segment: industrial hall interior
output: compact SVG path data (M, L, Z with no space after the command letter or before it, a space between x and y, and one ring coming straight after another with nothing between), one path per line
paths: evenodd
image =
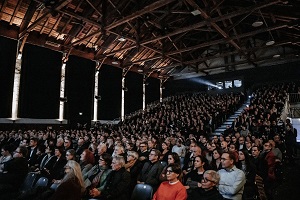
M300 0L0 0L0 200L210 200L300 200L300 95Z

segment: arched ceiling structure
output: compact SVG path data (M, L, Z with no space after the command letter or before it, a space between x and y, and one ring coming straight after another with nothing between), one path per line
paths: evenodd
M203 76L231 71L272 65L299 60L300 30L299 21L300 11L299 0L1 0L0 5L0 35L11 38L25 40L25 42L41 46L66 53L68 55L74 55L97 61L101 64L106 64L122 68L146 75L163 79L189 74Z

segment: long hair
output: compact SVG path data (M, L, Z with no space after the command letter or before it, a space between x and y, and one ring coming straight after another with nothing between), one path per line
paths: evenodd
M70 169L71 171L65 175L61 182L62 183L67 181L68 180L73 178L74 180L75 176L77 178L79 183L81 187L81 192L83 192L85 191L85 187L81 171L81 167L80 166L77 162L73 160L69 160L66 165L66 167L70 167L72 169Z

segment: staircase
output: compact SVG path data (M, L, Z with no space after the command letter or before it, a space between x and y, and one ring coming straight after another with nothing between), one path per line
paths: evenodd
M216 129L212 135L218 135L218 136L224 133L225 129L226 131L226 127L228 124L231 128L231 126L234 121L234 119L236 119L242 112L250 103L250 98L248 98L248 99L239 109L224 122L220 127Z

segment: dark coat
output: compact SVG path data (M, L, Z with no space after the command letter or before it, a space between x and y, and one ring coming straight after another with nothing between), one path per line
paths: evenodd
M55 192L51 197L49 200L81 200L81 188L79 182L77 178L72 178L60 184Z
M128 171L127 172L123 166L122 168L117 171L112 171L109 175L107 179L107 184L101 194L104 198L111 200L128 200L130 195L129 194L128 185L130 182L130 174Z
M222 196L216 188L213 188L213 189L206 191L204 191L203 189L201 193L195 192L194 192L188 196L188 200L223 200L223 197Z
M0 173L0 184L9 184L17 188L21 185L25 178L28 172L28 163L26 158L21 157L19 158L14 158L8 161L4 164L4 170L2 171L7 171L7 173Z
M160 184L160 182L159 178L161 173L163 169L163 167L160 162L157 162L153 164L149 161L145 163L140 174L138 181L143 182L152 186L154 192L156 191Z
M35 165L37 162L38 157L37 152L37 147L36 147L32 150L32 154L31 151L31 147L28 147L28 153L27 157L29 166L32 167L30 166L35 166Z

